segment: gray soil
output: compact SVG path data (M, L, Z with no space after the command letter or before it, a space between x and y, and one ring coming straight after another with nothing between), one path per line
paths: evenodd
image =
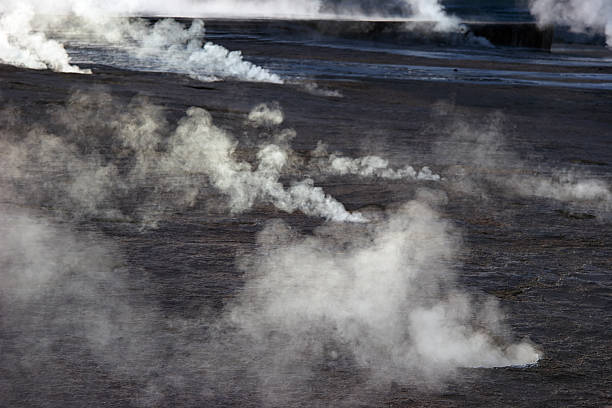
M348 155L380 154L395 164L427 165L446 178L439 186L449 198L439 211L460 230L464 243L457 266L461 285L476 296L496 296L517 339L527 337L545 353L536 367L461 370L439 386L418 387L410 379L356 392L365 381L360 369L322 367L309 393L292 395L289 405L302 406L391 406L509 406L513 407L604 406L612 404L611 340L612 230L609 211L572 206L549 199L520 196L493 183L485 175L504 176L505 166L478 168L485 181L476 195L455 187L453 180L458 165L439 151L453 151L449 137L457 121L484 126L496 112L501 112L501 129L507 146L529 165L518 172L549 174L555 169L572 168L612 183L612 92L532 87L362 80L326 82L318 80L318 86L339 91L343 97L326 97L310 93L301 86L224 81L206 84L174 74L128 72L93 66L94 75L70 75L0 66L0 96L4 106L20 109L24 122L45 124L50 110L63 104L74 91L91 92L108 91L120 105L140 94L162 108L172 124L192 105L211 111L216 123L240 138L245 116L257 103L278 101L285 114L285 125L297 131L292 147L305 158L319 140ZM124 257L130 284L125 292L113 295L155 303L164 319L192 319L205 307L213 315L221 310L226 300L235 296L245 282L235 263L236 255L252 251L257 233L271 218L282 218L306 235L324 221L297 213L290 216L264 204L236 217L213 209L210 205L198 204L192 209L164 214L158 229L144 231L123 220L86 219L72 222L75 229L98 233L115 243ZM139 375L117 374L85 349L77 337L54 337L54 326L43 322L54 307L52 298L21 315L9 309L0 309L0 406L81 407L87 405L115 407L138 405L134 397L152 380ZM419 183L336 177L317 178L315 182L351 210L382 211L414 198ZM157 406L258 406L263 400L247 376L221 387L205 376L178 384L165 383ZM252 45L233 43L247 55L294 52L316 59L322 51L316 48L266 48L265 42ZM167 338L167 347L156 358L169 361L181 354L180 343L161 321L160 328L149 335ZM326 58L384 63L389 56L326 50ZM19 344L28 335L28 344L53 338L53 345L38 353L36 347ZM53 217L57 209L33 205L29 210ZM469 171L471 163L460 164ZM155 369L163 373L164 363Z

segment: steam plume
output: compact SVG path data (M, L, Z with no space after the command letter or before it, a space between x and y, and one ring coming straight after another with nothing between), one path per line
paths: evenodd
M0 207L0 306L14 312L0 321L17 339L5 355L13 378L26 371L36 378L73 378L91 369L80 363L82 357L116 381L130 383L130 397L143 406L168 405L163 393L168 390L201 400L219 401L230 390L268 402L274 393L278 405L294 396L296 385L301 397L310 397L309 382L326 367L343 366L361 373L376 386L418 378L436 383L461 367L491 367L536 364L541 353L527 341L516 341L503 323L503 316L493 300L481 302L458 285L454 269L461 240L453 226L439 215L422 197L367 223L329 223L304 236L281 221L270 221L258 235L256 253L239 256L238 263L246 281L218 316L203 311L197 318L173 318L157 312L158 304L140 293L157 290L153 281L128 291L123 254L108 240L23 213ZM191 107L175 128L168 123L161 108L137 97L127 106L116 103L110 95L100 92L94 95L75 93L64 107L51 112L52 127L24 126L13 110L0 115L0 191L4 199L31 204L51 204L60 210L116 216L136 198L147 208L175 208L194 204L208 185L226 196L230 211L243 211L260 202L270 203L285 211L296 211L337 221L364 221L364 215L351 213L307 178L286 186L278 179L291 174L289 167L302 165L288 144L295 132L279 129L284 117L278 106L257 105L243 120L270 133L253 151L251 161L231 133L215 125L209 112ZM318 152L324 170L338 158L349 164L347 175L370 176L398 175L382 157L356 158L328 154L320 145ZM198 391L183 393L187 387Z
M241 211L251 207L256 200L261 199L272 202L277 208L287 212L292 212L299 209L306 214L321 216L337 221L366 221L361 215L348 213L341 204L331 197L323 193L321 188L314 187L313 182L308 179L296 183L286 190L278 180L288 160L287 152L273 144L264 145L257 151L258 166L255 170L247 163L232 159L237 143L232 140L220 129L213 126L211 116L202 109L190 108L170 141L171 150L162 167L173 169L178 168L187 173L197 173L202 172L208 175L215 187L230 196L230 208L235 211ZM256 111L251 113L250 117L257 116Z
M341 367L366 375L370 386L387 386L392 380L402 383L416 379L437 383L451 376L458 367L490 367L533 364L541 354L529 342L516 342L503 323L503 317L494 301L477 302L456 284L451 266L459 243L453 229L424 202L413 201L379 222L364 224L323 225L313 235L302 236L281 221L271 221L259 235L257 252L239 258L246 279L244 287L219 315L202 308L202 315L186 319L158 312L158 304L138 294L160 290L154 282L139 282L135 291L125 279L127 270L119 249L100 235L75 232L70 226L1 207L0 228L3 238L0 247L1 306L12 313L4 315L0 326L14 334L15 344L8 348L3 360L12 377L24 372L31 373L24 381L43 381L45 386L86 373L94 365L113 381L129 381L131 402L140 405L164 404L164 394L180 393L199 402L227 397L226 392L250 394L266 403L287 404L294 398L312 398L309 385L322 366ZM34 397L44 401L50 391L44 387ZM89 384L71 383L72 391ZM185 392L191 389L207 392Z
M13 65L36 69L52 69L60 72L91 73L87 70L82 70L70 63L70 59L62 44L50 39L43 33L32 33L32 22L36 18L33 5L24 2L8 1L0 4L0 62Z
M608 46L612 46L612 3L607 0L531 0L530 5L531 12L538 20L542 24L557 24L569 26L573 31L583 32L593 30L606 34Z
M196 20L188 30L172 20L163 20L150 27L139 20L127 20L126 16L153 15L208 17L216 16L231 17L278 17L299 16L309 18L366 18L391 16L408 18L412 20L434 22L436 30L447 31L457 29L458 20L447 15L439 0L393 0L374 4L365 0L355 1L307 1L291 2L284 0L253 1L249 0L216 0L197 2L181 0L170 4L158 2L125 1L102 3L91 0L60 0L53 2L42 0L7 0L0 5L0 62L35 69L50 69L61 72L91 73L72 64L63 44L49 36L69 31L73 37L86 38L95 42L105 41L107 46L118 47L131 53L133 57L144 59L151 69L163 70L171 68L203 80L230 78L253 81L281 82L280 77L244 60L238 51L231 52L220 46L206 41L202 47L204 33L202 21Z
M48 2L32 0L21 2L11 0L0 5L0 61L6 63L33 69L52 69L60 72L91 73L72 64L63 44L48 37L62 30L63 35L69 34L74 38L86 38L90 41L104 42L108 47L118 47L144 62L149 70L173 70L185 73L202 80L214 80L220 78L228 78L251 81L282 82L278 76L243 59L239 51L231 52L224 48L209 42L202 43L204 36L203 22L196 19L188 29L170 19L162 20L151 26L140 20L129 20L122 17L145 9L128 2L120 2L113 6L105 6L89 1L60 0L52 5Z
M123 47L147 69L185 73L194 78L205 81L225 79L282 83L281 78L263 68L244 60L240 51L230 51L223 47L210 42L202 43L205 36L204 23L200 20L194 20L188 28L171 19L163 19L150 26L140 21L120 24L122 40L117 43L112 42L107 46L116 47Z
M276 142L268 141L260 144L255 151L255 165L237 158L237 141L227 132L214 125L210 114L203 109L190 108L174 130L169 129L161 109L140 98L135 99L124 112L113 104L110 96L104 93L93 95L75 93L66 107L55 111L52 116L64 134L57 135L39 127L22 129L17 122L5 128L1 154L5 181L24 201L50 205L78 216L87 215L108 218L122 218L131 216L122 212L118 203L134 201L134 197L140 197L135 205L139 212L132 215L152 226L163 211L194 206L210 185L227 197L229 211L242 212L259 203L270 203L285 212L301 211L305 214L337 221L366 221L360 214L348 212L342 204L328 195L310 179L295 180L288 188L279 181L293 154L286 140L292 132L278 132ZM278 123L282 118L282 112L259 105L247 116L256 123Z
M501 314L492 302L480 308L457 286L449 261L454 258L458 242L451 229L427 204L417 201L408 203L396 213L388 214L388 218L378 223L348 225L340 229L323 226L311 237L301 237L282 222L271 223L259 236L260 249L255 257L244 261L247 280L245 291L230 309L229 320L247 335L250 343L274 350L276 373L265 372L267 377L281 381L306 354L308 361L352 361L358 367L367 369L377 381L389 382L413 375L430 379L447 375L458 367L489 367L532 364L538 360L539 354L528 342L513 343L501 323Z

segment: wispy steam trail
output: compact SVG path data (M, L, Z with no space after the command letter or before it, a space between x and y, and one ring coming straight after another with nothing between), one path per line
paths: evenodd
M131 215L153 225L161 212L195 205L210 185L227 197L229 211L241 212L261 203L269 203L286 212L300 211L307 215L317 216L336 221L364 222L365 218L358 213L349 213L341 203L328 195L309 178L296 180L287 187L278 180L285 173L294 154L287 142L292 133L279 131L274 140L263 142L256 149L253 163L238 158L238 142L226 131L214 125L210 114L201 108L190 108L174 130L169 130L161 109L137 97L123 113L120 107L114 107L110 96L106 94L89 95L77 93L70 100L67 107L56 111L52 116L65 133L56 135L37 127L23 129L17 124L4 130L4 138L0 140L3 177L12 189L20 193L21 200L49 205L67 210L72 214L110 218L125 218L117 203L140 197L135 205L138 213ZM253 124L281 124L283 112L260 105L247 116Z
M449 165L448 181L451 188L470 193L483 194L482 188L489 183L501 187L507 192L527 197L536 197L556 200L570 206L589 208L605 215L612 210L612 189L607 182L575 169L553 168L539 168L523 159L507 145L502 128L502 116L498 114L488 116L484 124L452 120L445 132L449 134L444 136L438 146L437 155L443 157Z
M299 210L308 215L320 216L336 221L366 221L359 213L352 214L346 211L341 203L324 193L321 188L314 187L313 182L308 179L296 183L286 189L278 180L288 160L288 153L276 144L266 144L260 147L256 154L258 161L257 169L253 169L251 165L234 159L234 153L237 143L224 132L212 124L212 118L206 111L196 108L190 108L171 139L169 154L162 160L162 168L167 168L171 172L178 169L188 174L204 173L208 175L213 185L230 197L230 206L233 211L242 211L251 207L259 200L272 202L277 208L287 212ZM250 117L257 116L251 113Z
M388 160L375 155L371 155L355 158L346 157L339 154L328 154L326 145L319 141L317 148L312 152L313 158L311 165L316 169L325 174L348 175L355 175L365 177L376 177L395 180L402 179L406 179L436 181L440 180L440 176L433 173L429 167L425 166L418 171L409 165L398 169L391 168Z

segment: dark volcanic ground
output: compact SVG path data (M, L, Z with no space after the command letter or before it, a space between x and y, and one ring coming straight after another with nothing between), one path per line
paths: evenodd
M612 92L552 88L372 80L318 82L319 86L341 92L342 98L313 95L302 86L235 82L203 83L173 74L128 72L95 66L93 76L68 75L2 66L0 70L0 94L4 107L18 107L25 122L44 124L48 111L65 103L72 93L108 91L118 104L127 104L135 95L143 95L162 108L171 122L178 120L189 106L200 106L212 113L215 122L240 138L246 113L259 102L278 102L285 113L285 126L297 130L292 146L302 156L315 148L318 139L348 155L380 154L395 164L428 165L445 179L438 184L341 177L320 177L314 181L351 210L384 210L414 198L417 186L444 189L449 201L439 207L443 217L453 222L464 243L457 264L460 284L477 296L487 293L498 298L516 338L527 337L545 353L536 366L522 368L462 369L441 385L420 387L408 379L358 391L363 381L361 371L323 368L307 394L298 390L281 405L310 406L526 406L604 406L612 404L611 343L612 227L609 208L520 195L491 181L507 173L551 175L555 169L572 169L612 183ZM204 374L172 383L167 375L189 365L189 373L198 373L198 361L183 358L182 341L197 349L199 331L188 341L189 330L176 328L167 322L192 321L205 311L212 317L242 288L243 278L235 263L236 256L253 251L256 235L268 219L282 218L306 235L324 221L297 213L290 216L263 204L235 217L199 202L194 208L164 213L157 229L142 230L135 223L91 218L61 223L109 244L126 284L115 290L107 290L110 304L118 296L157 323L149 334L165 346L150 351L155 370L116 370L84 347L78 335L63 335L65 329L52 323L62 314L52 298L42 298L36 306L22 309L19 302L2 302L0 312L0 406L58 407L155 405L160 406L258 406L264 401L246 373L238 371L222 386ZM490 166L458 161L446 153L460 150L462 141L451 138L456 123L466 123L477 131L495 119L507 150L515 152L525 164L517 170L507 163ZM53 217L57 210L34 203L28 206L4 201L7 214L26 210L41 217ZM457 187L457 165L479 178L480 187L471 193ZM140 396L152 384L158 384L156 404L149 403Z

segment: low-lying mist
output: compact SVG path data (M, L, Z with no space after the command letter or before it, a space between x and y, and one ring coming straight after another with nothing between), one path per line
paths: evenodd
M95 93L77 92L70 97L65 106L52 109L47 113L49 126L38 124L25 125L18 110L7 107L0 113L3 129L0 152L2 175L0 183L14 193L10 199L19 202L45 206L73 218L102 218L137 222L145 226L153 226L167 213L207 204L211 195L217 195L231 213L239 213L260 205L271 204L281 211L291 213L296 211L334 221L366 221L367 217L357 212L350 212L339 202L324 192L315 182L329 176L376 178L434 185L441 182L445 188L465 193L482 195L487 184L494 184L510 194L547 198L607 213L612 209L612 194L606 182L574 169L539 168L523 160L504 143L500 116L493 116L479 125L452 120L442 129L431 162L447 169L438 175L427 166L420 169L407 165L394 168L386 158L370 154L359 157L349 157L339 152L330 152L322 140L310 152L298 154L290 147L296 131L283 127L284 116L278 105L256 105L233 130L216 126L210 114L202 108L190 108L176 124L169 123L162 108L141 97L135 97L127 106L115 100L103 91ZM241 141L233 135L241 131L252 135Z
M84 232L21 209L3 207L0 218L2 279L3 332L14 333L3 341L5 374L29 373L19 384L39 389L34 397L44 401L57 386L69 384L74 395L117 382L130 383L130 402L144 406L169 403L174 394L182 402L242 400L246 394L258 405L281 406L314 397L318 388L336 387L333 376L313 387L313 380L324 372L349 370L357 375L356 387L387 388L391 382L417 381L424 384L438 384L453 376L457 367L488 367L534 364L541 354L531 343L514 341L494 300L476 301L455 282L452 264L460 240L456 232L426 202L414 201L372 223L324 225L312 235L303 236L281 221L270 221L258 235L257 252L239 256L237 263L244 272L244 285L219 313L203 307L195 318L166 313L153 295L159 290L153 281L143 280L139 270L130 271L120 250L108 237ZM347 403L361 391L337 394L337 403ZM90 367L96 367L97 376L88 379Z

